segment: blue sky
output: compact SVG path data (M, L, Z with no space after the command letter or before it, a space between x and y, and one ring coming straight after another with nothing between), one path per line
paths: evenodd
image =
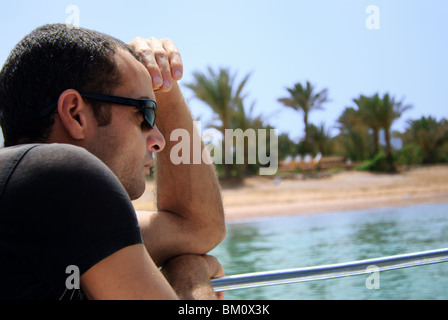
M308 80L320 90L327 87L331 101L323 106L325 110L312 112L309 120L316 125L324 122L329 127L333 126L345 107L353 105L352 99L362 94L368 95L388 92L414 107L393 125L395 130L403 131L407 120L431 115L439 119L447 117L448 85L448 42L445 37L448 26L448 1L440 0L368 0L315 0L311 1L291 0L230 0L224 1L200 0L140 1L86 0L55 1L16 0L0 3L0 26L1 34L0 59L1 66L16 43L34 28L47 23L65 23L71 14L66 12L67 6L76 5L79 9L80 26L107 33L128 42L136 36L147 37L166 37L174 40L183 56L185 74L181 84L191 82L193 71L205 71L208 66L215 68L224 67L238 73L237 80L249 73L253 73L246 88L248 105L255 101L255 114L263 114L268 123L296 140L303 135L302 115L279 104L276 99L287 95L285 88ZM195 117L208 121L212 114L203 104L195 99L189 89L183 88ZM379 29L367 29L366 24L368 5L375 5L379 10Z

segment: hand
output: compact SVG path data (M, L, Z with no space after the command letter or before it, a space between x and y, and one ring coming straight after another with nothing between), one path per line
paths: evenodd
M224 292L216 293L213 290L210 279L214 278L224 276L224 271L217 258L207 255L198 255L186 254L174 258L170 260L163 266L162 271L166 278L178 295L181 300L200 300L223 299L224 295Z
M226 276L225 275L224 269L219 261L216 257L209 255L205 255L203 256L208 263L210 272L210 279L214 279ZM218 300L223 300L224 298L225 293L226 292L222 291L216 293Z
M174 79L176 81L181 79L183 75L183 65L181 56L175 44L169 39L161 39L161 40L154 38L145 39L137 37L128 44L142 57L151 76L154 91L161 90L159 91L165 92L170 90Z

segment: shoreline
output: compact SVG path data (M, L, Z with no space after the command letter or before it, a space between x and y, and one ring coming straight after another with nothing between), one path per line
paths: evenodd
M340 212L351 211L375 209L385 208L402 207L424 204L444 203L448 203L447 195L435 195L410 199L392 199L388 198L364 199L359 199L352 201L328 201L324 203L296 203L286 204L266 205L246 207L234 207L226 209L226 221L230 221L234 222L240 220L245 220L272 217L279 217L303 215L334 213Z
M404 206L429 203L439 203L448 202L448 165L436 165L411 169L397 174L376 174L367 172L351 171L344 171L317 178L308 178L302 175L281 179L277 178L260 176L248 178L243 186L233 187L222 187L222 194L226 217L227 221L265 217L324 213L375 208ZM134 201L134 205L137 211L151 211L155 209L153 192L155 184L149 180L146 193L138 200Z

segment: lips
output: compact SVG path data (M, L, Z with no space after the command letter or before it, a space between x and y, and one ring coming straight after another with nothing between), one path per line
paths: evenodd
M151 160L151 161L145 164L144 166L147 168L149 168L153 166L154 164L154 160Z
M147 162L144 166L146 173L146 175L150 175L151 169L151 168L154 164L154 160L150 160L152 161Z
M154 153L150 152L146 154L146 162L144 166L149 168L153 166L154 166Z

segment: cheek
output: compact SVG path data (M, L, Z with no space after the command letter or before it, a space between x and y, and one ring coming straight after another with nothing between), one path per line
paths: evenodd
M130 170L136 170L135 174L140 174L145 165L146 157L146 153L147 153L145 140L143 139L141 134L135 135L133 139L129 139L125 144L123 144L120 152L123 160L126 164L125 165L129 168L133 168Z
M144 138L141 133L137 135L136 134L135 138L130 141L129 142L127 147L128 147L129 152L133 154L136 161L144 162L145 161L145 157L147 150L146 146L146 142Z
M135 125L128 124L127 126L123 127L116 126L115 128L110 127L103 136L107 139L103 139L102 143L107 146L109 159L111 158L117 171L126 171L127 174L132 173L131 171L137 169L137 167L144 166L146 151L146 140L144 134L142 134L141 129Z

